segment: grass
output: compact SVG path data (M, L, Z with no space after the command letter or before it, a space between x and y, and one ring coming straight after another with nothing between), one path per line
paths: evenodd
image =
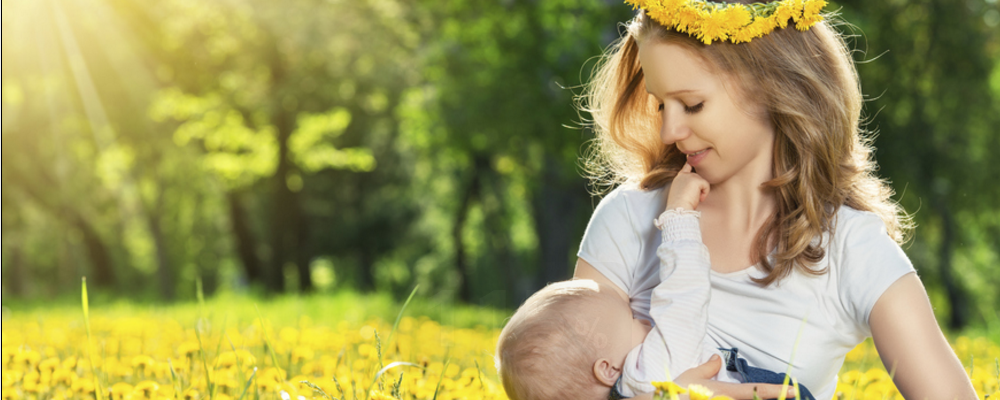
M9 302L4 305L4 394L37 395L37 399L54 398L56 392L71 398L121 398L121 392L159 383L161 398L244 399L279 398L282 391L309 398L346 400L504 398L492 366L492 345L511 311L428 301L417 290L403 303L387 295L339 291L334 293L270 298L226 294L174 304L142 303L91 299L81 314L80 302ZM837 386L844 399L898 398L890 379L869 339L848 355ZM1000 389L1000 341L995 330L980 328L952 336L955 349L983 397ZM139 366L139 355L157 360L149 366ZM52 370L73 377L60 382Z

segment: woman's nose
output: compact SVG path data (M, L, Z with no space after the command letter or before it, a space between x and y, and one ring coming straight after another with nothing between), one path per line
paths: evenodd
M685 139L692 134L686 122L683 112L671 112L671 110L664 110L662 113L662 122L660 134L661 140L664 144L669 145Z

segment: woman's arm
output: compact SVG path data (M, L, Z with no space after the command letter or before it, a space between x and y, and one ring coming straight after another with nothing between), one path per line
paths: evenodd
M574 272L573 279L589 279L601 284L614 288L615 292L627 302L631 301L628 294L616 284L607 278L599 271L582 258L578 258Z
M900 278L885 291L872 309L869 322L876 347L885 366L893 374L896 387L906 399L978 399L977 395L963 367L939 328L923 285L914 272Z

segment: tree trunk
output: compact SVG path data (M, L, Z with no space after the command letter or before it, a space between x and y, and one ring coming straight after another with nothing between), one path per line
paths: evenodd
M310 264L312 257L308 244L308 220L302 212L301 207L297 206L300 204L297 200L296 205L297 216L296 217L296 233L295 260L298 271L299 285L300 292L305 293L310 293L314 291L314 287L311 275Z
M20 246L14 245L10 251L10 257L3 274L3 290L7 291L11 294L18 296L25 294L24 286L25 280L23 276L22 258Z
M968 295L960 282L955 277L952 263L954 251L955 231L955 223L952 215L944 199L939 199L936 203L938 212L942 219L942 237L939 252L939 269L949 303L950 310L948 324L949 328L959 330L965 327L969 321L969 310Z
M288 158L288 138L290 132L279 124L278 132L279 138L279 158L277 170L273 178L271 229L272 235L270 269L266 287L270 293L280 293L285 291L284 266L288 258L290 237L289 232L293 203L292 192L288 189L286 180L290 170L290 162Z
M144 206L142 212L145 214L147 223L153 240L156 251L156 255L158 284L160 291L160 296L167 301L175 299L175 285L174 274L169 262L166 240L162 230L161 219L163 212L163 194L161 189L154 200L154 205L151 210ZM162 184L157 182L158 186L162 189Z
M244 269L248 283L264 283L265 278L263 268L259 257L256 251L258 246L256 238L252 230L247 212L243 204L241 194L233 191L226 193L227 200L229 207L231 228L236 241L236 249Z
M586 195L583 189L583 183L559 173L561 169L557 162L550 154L546 156L541 188L536 193L536 199L533 203L536 233L539 241L540 263L538 276L533 289L539 288L548 283L568 279L572 273L571 269L572 263L571 251L581 238L575 236L576 217Z
M91 283L98 288L109 288L115 284L115 278L112 261L106 246L98 233L84 217L76 210L67 205L61 205L58 201L49 202L32 183L33 181L26 178L17 170L8 166L2 170L6 175L8 183L15 185L19 188L40 207L47 210L58 220L63 221L79 231L83 238L92 272ZM43 182L53 182L50 178L44 174L40 177Z
M160 294L162 298L169 301L175 299L175 285L173 273L168 260L168 256L166 246L166 241L163 234L161 225L159 211L152 213L147 213L147 218L150 231L156 248L156 252L158 285L160 289Z
M521 264L516 262L512 251L511 226L506 214L507 210L504 200L507 188L502 179L490 169L485 169L483 187L490 188L493 201L486 202L486 193L480 193L480 203L484 205L484 212L486 219L486 233L492 246L492 252L496 270L499 272L503 293L510 293L514 291L516 282L521 278ZM495 301L483 305L497 306L498 307L514 306L518 304L507 304L508 296L504 295L500 302ZM484 299L481 297L477 300L477 304L482 304ZM489 203L489 208L485 205Z
M488 160L483 156L477 155L473 157L473 168L471 172L471 181L464 192L456 214L455 220L452 231L452 235L455 248L455 263L456 269L459 275L459 299L464 302L471 302L471 294L469 264L463 240L463 236L466 220L473 201L480 197L481 184L480 179L481 168L488 167Z
M282 102L281 89L286 77L286 70L281 61L282 57L276 38L269 37L272 47L271 80L271 95L275 97L274 112L271 117L277 131L278 159L276 171L272 178L271 229L271 255L269 276L266 286L269 293L280 293L285 291L284 267L289 258L291 243L294 239L292 233L295 203L294 193L288 188L287 180L292 172L292 164L288 142L294 128L293 111L286 110Z
M360 289L364 292L369 292L375 289L374 269L375 255L370 251L368 247L362 247L359 252L360 256L360 264L359 266L361 271L360 282Z
M74 214L71 219L74 227L81 233L87 252L90 263L92 275L90 281L95 288L108 288L114 285L115 281L111 258L107 249L96 230L79 214Z

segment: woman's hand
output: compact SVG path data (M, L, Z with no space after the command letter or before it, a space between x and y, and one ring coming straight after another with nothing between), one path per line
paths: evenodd
M667 197L666 209L671 210L679 208L687 210L695 210L701 202L705 200L710 190L710 184L697 174L693 172L690 164L685 164L684 166L671 183Z
M722 382L713 379L718 373L722 366L722 358L715 354L708 362L688 370L681 374L675 379L675 383L684 387L695 384L706 387L716 395L724 395L737 400L753 400L755 391L760 398L767 399L779 398L783 385L775 384L747 383L741 384ZM786 398L795 398L794 387L789 387L786 394Z

